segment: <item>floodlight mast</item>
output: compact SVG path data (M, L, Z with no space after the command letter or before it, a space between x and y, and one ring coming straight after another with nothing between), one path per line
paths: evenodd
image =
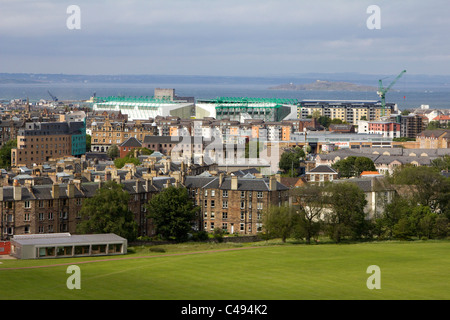
M398 80L402 77L405 72L406 74L406 70L403 70L392 82L387 88L384 88L382 84L382 79L379 80L379 89L377 93L380 97L381 98L382 110L382 116L386 115L385 114L386 101L385 100L386 94Z

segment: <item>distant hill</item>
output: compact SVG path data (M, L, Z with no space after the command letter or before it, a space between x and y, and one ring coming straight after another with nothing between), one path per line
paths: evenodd
M270 90L283 90L302 91L306 90L311 91L355 91L366 92L377 91L377 88L372 86L360 85L352 83L339 81L328 81L316 80L316 81L308 84L298 85L291 83L287 84L283 84L278 86L269 87Z

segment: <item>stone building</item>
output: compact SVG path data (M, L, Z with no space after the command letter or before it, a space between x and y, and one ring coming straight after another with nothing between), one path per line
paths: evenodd
M290 203L289 188L280 183L280 178L275 176L268 178L264 178L249 174L241 177L235 176L226 176L222 173L214 176L210 174L203 174L199 176L185 178L184 184L197 205L201 208L203 229L208 232L212 232L217 228L221 229L228 233L232 234L236 233L242 235L254 235L262 231L262 224L263 212L271 206L286 205Z
M11 166L27 166L31 167L35 164L38 165L48 161L52 158L59 158L67 156L74 155L74 149L78 155L84 154L86 150L86 138L85 123L81 121L73 122L45 122L41 123L37 122L26 123L25 127L19 130L17 137L17 148L11 149Z

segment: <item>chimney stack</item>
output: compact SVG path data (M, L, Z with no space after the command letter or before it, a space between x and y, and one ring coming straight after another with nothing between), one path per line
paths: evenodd
M233 175L231 178L231 190L237 190L238 188L238 177Z
M269 180L269 187L270 191L276 191L277 189L277 180L275 176L271 176Z
M60 187L58 183L54 183L52 186L52 195L53 199L58 199L60 196L60 190L59 186Z
M22 187L18 181L16 180L14 181L13 190L13 198L15 201L19 201L22 200Z
M151 187L153 184L153 178L151 177L147 177L146 180L146 191L149 192Z
M72 179L67 185L67 194L68 198L74 198L75 194L75 185Z

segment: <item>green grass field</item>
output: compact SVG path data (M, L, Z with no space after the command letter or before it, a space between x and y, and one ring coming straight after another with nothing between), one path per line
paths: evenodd
M413 242L383 242L377 243L304 245L288 243L283 245L263 242L242 245L230 244L190 244L167 246L164 253L150 252L148 248L135 248L135 252L125 256L113 257L40 260L14 260L0 259L0 299L34 299L43 300L64 299L203 300L326 300L395 299L402 300L421 299L444 300L450 299L450 241L417 241ZM81 270L81 289L69 290L65 284L70 274L66 273L68 265L78 265ZM369 265L378 265L381 271L381 289L368 290L366 283L369 276L366 272Z

